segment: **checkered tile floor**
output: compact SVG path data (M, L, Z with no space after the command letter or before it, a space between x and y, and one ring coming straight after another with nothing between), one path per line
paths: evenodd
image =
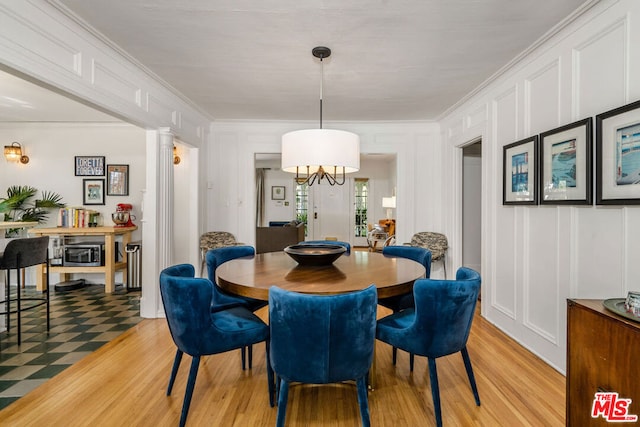
M63 292L51 291L51 328L48 335L46 329L46 309L44 305L22 313L22 344L18 347L15 314L11 318L11 330L0 333L0 410L62 371L91 352L113 339L140 321L139 310L140 291L127 293L125 288L117 287L113 294L104 294L104 285L89 285L84 288ZM24 296L34 294L36 290L27 288Z

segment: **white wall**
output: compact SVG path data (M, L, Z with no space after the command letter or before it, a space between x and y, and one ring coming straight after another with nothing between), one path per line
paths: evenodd
M281 149L281 135L289 131L316 127L318 123L284 122L214 122L211 127L207 164L207 211L206 228L211 230L218 229L232 232L239 241L255 245L255 178L252 172L255 164L254 155L258 153L279 153ZM361 141L361 153L396 153L397 201L396 218L398 222L398 242L408 241L417 230L443 230L442 192L439 183L442 165L439 125L429 122L391 122L387 123L325 123L325 128L343 129L359 134ZM388 182L389 170L378 172L386 177L383 190L385 197L393 190ZM380 196L380 208L374 207L373 216L382 218L386 215L382 209Z
M635 0L605 1L597 3L589 10L504 71L497 79L476 92L441 121L444 138L444 161L449 164L451 173L443 175L444 191L452 195L446 206L453 220L447 225L454 242L453 265L460 265L462 255L454 248L460 238L460 173L461 145L482 136L483 203L482 220L483 261L482 310L484 316L561 371L565 371L566 331L566 297L601 298L623 297L629 289L637 289L640 281L640 246L637 242L640 231L640 207L502 206L502 168L503 146L529 136L609 110L640 98L640 81L636 77L640 71L640 4Z
M13 185L30 185L41 191L52 191L61 195L66 206L82 206L83 198L83 177L74 175L74 156L105 156L105 164L129 164L129 196L105 196L105 205L93 205L85 207L100 212L104 225L113 225L110 214L115 211L117 203L129 203L133 205L133 214L139 217L142 199L142 190L145 185L146 157L145 148L145 131L137 127L123 123L117 124L90 124L20 123L14 124L0 123L0 135L4 141L16 141L22 144L30 160L26 165L6 162L4 158L0 160L0 197L6 197L6 189ZM104 283L104 275L77 275L95 283ZM46 226L56 227L56 212L52 212ZM140 228L133 233L132 240L138 240L142 237ZM57 274L52 274L52 283L56 283L58 279ZM119 283L122 279L122 273L118 272L116 278ZM134 220L137 226L141 224Z

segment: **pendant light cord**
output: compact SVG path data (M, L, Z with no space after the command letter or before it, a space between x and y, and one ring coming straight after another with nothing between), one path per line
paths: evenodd
M321 55L320 59L321 65L321 72L320 93L320 129L324 128L323 127L322 125L323 121L323 85L324 67L323 58Z

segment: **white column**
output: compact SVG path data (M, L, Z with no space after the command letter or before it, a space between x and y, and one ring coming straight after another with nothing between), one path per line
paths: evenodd
M163 269L171 265L173 261L173 212L174 200L173 154L174 136L169 128L161 128L159 131L159 170L157 194L158 230L157 241L159 266Z
M142 317L153 318L164 316L159 290L159 275L161 271L172 263L173 249L173 146L174 135L168 127L147 131L147 140L146 187L144 191L141 223L142 227L142 295L140 302L140 312Z

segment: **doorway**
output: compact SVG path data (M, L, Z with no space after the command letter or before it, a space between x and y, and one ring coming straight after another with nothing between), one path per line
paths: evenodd
M462 265L473 269L481 274L481 221L482 189L481 184L482 172L481 141L477 141L463 147L463 163L462 167L463 175L462 196L463 200L462 207Z

